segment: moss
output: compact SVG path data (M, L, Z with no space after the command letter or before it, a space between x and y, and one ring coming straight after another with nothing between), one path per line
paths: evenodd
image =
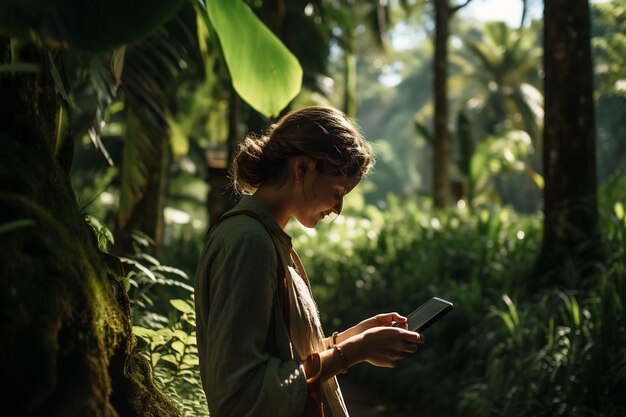
M127 370L127 378L122 381L118 387L120 395L114 393L117 409L123 411L122 415L129 416L179 416L180 412L176 408L172 402L162 393L157 388L154 384L152 376L151 368L147 360L138 354L134 354L129 358Z

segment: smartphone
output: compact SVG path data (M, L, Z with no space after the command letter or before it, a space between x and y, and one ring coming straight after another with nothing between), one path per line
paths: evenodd
M422 332L433 324L453 309L453 303L438 297L433 297L427 301L407 316L408 331L409 330L416 332ZM393 326L396 327L400 325L400 323L394 323Z

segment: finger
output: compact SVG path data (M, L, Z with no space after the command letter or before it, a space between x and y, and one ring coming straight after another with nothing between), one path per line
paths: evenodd
M418 345L414 343L406 342L405 343L403 351L404 352L410 354L416 353L418 349Z
M424 335L416 332L414 332L407 330L402 329L398 329L402 334L405 341L413 343L424 343L425 339Z
M401 323L405 323L407 320L408 319L404 316L403 316L396 312L392 312L394 313L390 313L391 319L394 321Z
M396 313L385 313L376 316L377 321L382 325L389 326L394 325L394 323L402 323L407 320L402 320L403 317Z

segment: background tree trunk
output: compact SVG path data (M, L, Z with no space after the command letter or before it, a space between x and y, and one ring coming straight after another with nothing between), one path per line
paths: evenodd
M357 113L357 57L353 49L355 47L353 39L350 43L351 43L350 51L344 51L344 63L345 67L344 72L345 78L344 95L343 110L346 115L351 118L356 119Z
M119 280L119 262L99 250L94 234L79 211L69 178L69 171L73 150L70 132L59 128L58 117L61 103L55 89L49 66L49 56L46 50L30 48L19 59L40 64L38 74L0 75L0 144L2 151L0 165L0 222L4 227L0 235L0 274L3 282L0 290L1 332L3 339L0 355L0 363L5 384L3 410L9 416L180 416L175 407L153 384L150 366L144 358L135 352L135 339L132 333L129 300ZM13 59L9 40L0 39L0 62L5 63Z
M538 264L540 268L550 264L559 263L568 258L579 259L598 255L596 155L595 150L595 126L590 39L590 23L589 2L585 0L546 0L544 15L545 110L544 147L543 159L545 183L544 193L545 215L542 252Z
M448 0L435 0L435 23L436 27L435 42L434 73L434 100L435 122L433 152L433 203L436 208L444 208L448 201L450 193L449 188L448 155L448 135L447 76L447 63L448 27L450 15L450 9Z

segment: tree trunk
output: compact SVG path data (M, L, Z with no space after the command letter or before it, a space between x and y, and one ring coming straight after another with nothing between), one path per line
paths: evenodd
M149 364L135 350L135 339L132 333L129 301L120 283L116 259L99 251L95 237L79 211L69 178L69 169L73 151L69 129L57 133L60 102L55 90L47 52L31 47L23 50L19 60L39 64L38 74L0 75L0 145L2 149L0 168L0 272L3 284L0 289L1 335L0 365L5 383L3 409L7 416L180 416L179 412L154 386ZM0 38L0 62L5 63L14 58L7 40Z
M435 124L433 170L433 203L436 208L442 208L447 205L450 193L449 188L448 155L448 135L447 76L447 63L448 29L450 10L448 0L435 0L435 23L436 27L435 42L434 75L434 100Z
M350 50L344 50L344 62L345 66L344 73L345 77L344 96L344 101L343 110L348 117L355 119L357 112L357 101L356 96L357 82L357 59L356 55L353 51L354 45L351 45Z
M589 4L587 0L546 0L544 14L545 114L543 163L545 172L544 207L545 215L542 252L538 264L539 268L562 263L565 259L582 260L599 255L597 216L597 195L595 141L595 128L590 39L590 21Z
M229 175L229 167L232 162L241 139L240 134L241 106L241 99L231 84L228 108L228 135L225 145L221 145L207 150L206 158L207 166L207 183L209 187L207 198L207 207L209 219L209 225L213 224L223 214L230 209L235 206L236 202L232 192L229 189L230 180ZM251 114L255 111L250 108L249 110ZM257 133L261 134L261 128L259 128Z

